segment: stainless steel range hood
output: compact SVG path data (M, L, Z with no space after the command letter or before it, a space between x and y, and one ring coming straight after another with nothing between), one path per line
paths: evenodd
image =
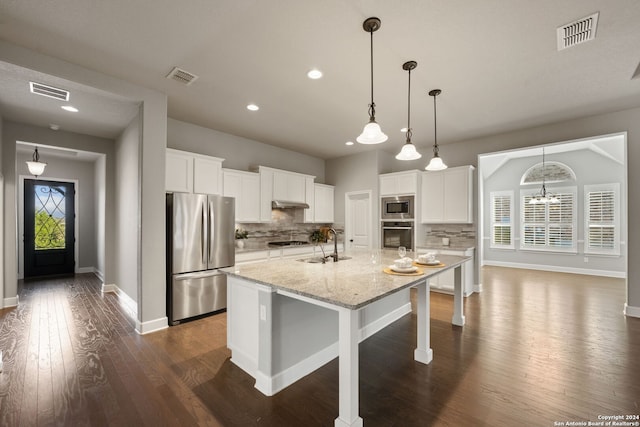
M301 202L284 201L280 200L273 200L272 203L272 209L283 209L298 208L302 208L306 209L310 207L307 203Z

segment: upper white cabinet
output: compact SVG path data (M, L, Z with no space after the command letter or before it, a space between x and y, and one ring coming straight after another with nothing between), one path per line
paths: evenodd
M320 184L315 183L314 186L314 222L319 223L333 223L334 219L334 187L330 185Z
M284 171L274 170L273 175L273 200L278 200L296 202L306 202L306 176L298 173Z
M235 222L260 222L260 178L258 173L249 172L227 169L223 169L223 192L224 196L235 197Z
M273 200L308 203L311 207L314 195L308 193L315 176L308 175L276 169L263 166L258 167L260 179L260 222L271 222L271 204ZM309 215L305 214L305 222L313 222Z
M224 159L171 149L166 149L166 159L165 188L167 192L189 192L209 194L222 194L222 163Z
M416 170L406 171L379 175L380 191L380 196L384 196L408 194L415 194L417 190L419 175L420 172Z
M422 172L421 211L421 223L473 223L473 166L464 166L462 167L449 168L442 171Z

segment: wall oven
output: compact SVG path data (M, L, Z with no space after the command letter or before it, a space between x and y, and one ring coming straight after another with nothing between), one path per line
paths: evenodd
M393 196L391 197L383 197L381 200L381 220L414 220L414 196Z
M407 248L407 250L414 250L414 225L413 221L382 221L382 248L398 248L399 246L403 246Z

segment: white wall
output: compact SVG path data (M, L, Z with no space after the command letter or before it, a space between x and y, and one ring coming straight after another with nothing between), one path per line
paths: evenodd
M138 269L139 261L140 226L140 188L139 184L140 180L139 168L140 132L139 118L137 116L115 142L115 160L116 164L115 185L115 213L116 219L114 232L115 242L115 284L134 301L138 301L139 273Z
M167 126L167 147L226 159L223 164L225 168L248 171L260 165L316 176L316 182L332 184L325 181L325 162L321 159L259 142L173 119L168 119Z
M96 242L96 260L94 265L96 273L104 283L105 261L105 245L106 203L106 179L107 175L106 170L106 156L101 156L95 162L93 190L94 194L94 238Z
M512 190L514 195L514 225L512 234L515 239L519 239L520 235L519 219L521 214L520 201L520 190L539 190L540 185L531 185L521 186L520 181L525 171L542 161L540 156L513 159L504 164L483 182L483 198L484 256L485 263L504 265L512 264L539 265L549 269L554 266L570 271L583 270L622 277L626 270L626 258L624 254L620 257L588 255L588 263L584 263L584 185L604 183L621 183L621 193L626 194L624 190L625 167L617 162L588 150L570 151L546 156L547 161L561 162L571 168L576 175L576 181L545 185L552 193L556 187L577 187L576 230L577 254L523 251L519 249L519 240L515 240L515 250L490 248L490 192L495 191ZM621 236L626 235L626 221L622 221Z
M78 227L76 231L76 240L78 247L78 259L76 259L76 267L93 269L97 262L97 243L94 229L95 207L94 199L95 163L87 161L80 161L62 157L41 158L48 163L44 174L38 178L45 179L77 180L76 194L78 203L75 208ZM18 153L17 158L17 175L29 175L25 162L32 160L32 154ZM18 218L19 223L23 223L23 218Z

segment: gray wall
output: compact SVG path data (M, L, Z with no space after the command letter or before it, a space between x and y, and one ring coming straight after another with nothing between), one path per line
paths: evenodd
M94 238L96 242L96 255L95 270L99 277L104 281L105 263L105 240L106 208L107 207L106 200L107 175L106 172L106 156L101 156L95 162L95 168L93 188L94 196Z
M22 141L34 143L40 145L47 145L106 154L107 165L113 160L113 141L108 139L61 131L53 131L47 128L38 127L4 120L3 124L2 145L2 170L5 180L4 227L5 236L4 243L4 266L5 270L4 281L4 292L5 298L11 298L17 295L18 260L17 231L17 182L18 174L23 173L16 166L16 141ZM107 235L105 242L95 241L96 246L103 245L108 252L111 243ZM107 179L114 172L107 166ZM108 195L114 188L107 186L105 190ZM107 268L104 276L112 274ZM97 252L93 252L97 258Z
M590 149L547 155L547 161L557 161L563 163L572 169L576 175L576 182L548 183L546 188L553 193L555 187L577 187L577 233L576 238L578 242L577 254L565 254L524 251L519 250L519 241L515 240L515 250L490 248L491 225L490 202L490 192L495 191L512 190L514 195L514 216L513 237L519 240L520 235L519 219L521 214L520 203L520 190L539 190L539 185L520 185L521 178L527 169L541 162L540 156L512 159L503 165L483 182L483 197L484 257L485 262L509 263L563 267L573 269L599 270L614 273L624 273L626 269L626 259L624 255L619 257L588 255L589 263L584 262L584 189L584 185L607 183L621 183L621 195L625 193L625 167L607 157L601 156ZM626 234L626 222L622 215L621 237ZM621 204L621 209L626 205Z
M78 246L78 258L75 265L79 268L94 268L97 263L97 242L94 230L95 224L95 205L94 201L95 163L88 161L80 161L62 157L41 158L48 163L45 172L40 178L44 179L77 180L76 194L78 203L75 207L78 228L75 232ZM32 159L32 154L18 153L17 158L17 175L24 175L30 178L25 162ZM23 223L23 218L18 218L19 223Z
M207 155L224 158L223 167L231 169L248 171L260 165L316 176L316 182L332 184L332 182L325 182L325 163L322 159L265 144L257 141L240 137L184 122L168 118L167 127L167 147Z
M140 130L139 118L137 116L115 142L115 159L117 172L115 178L115 212L116 220L114 232L115 240L115 284L133 300L138 301L139 272L140 214L140 191L139 187L140 177L139 170Z

